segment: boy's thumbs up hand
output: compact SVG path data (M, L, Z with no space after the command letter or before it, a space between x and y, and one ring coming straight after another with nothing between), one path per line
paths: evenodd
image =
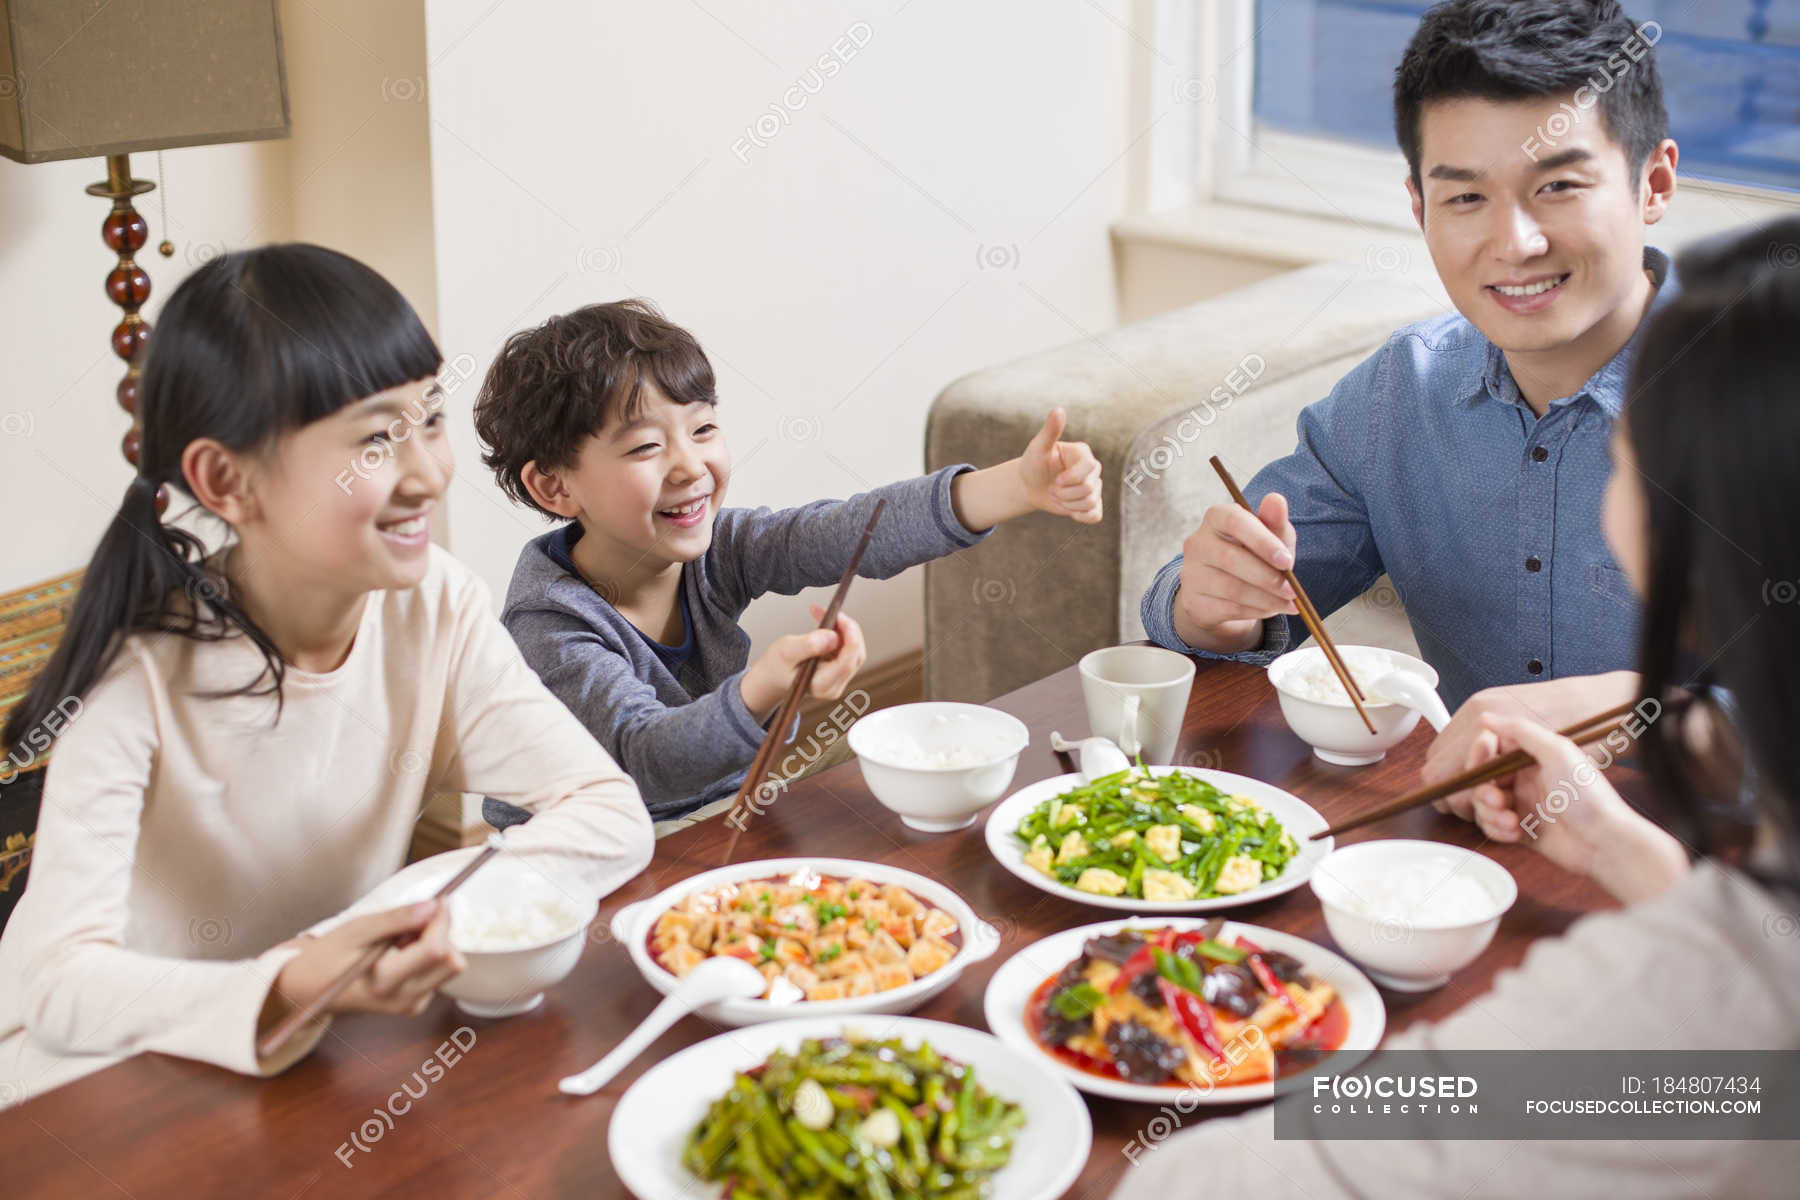
M1033 508L1089 524L1097 523L1102 519L1101 464L1086 443L1059 441L1066 427L1068 414L1059 407L1051 410L1019 461L1021 478L1028 499Z
M1048 455L1049 461L1059 471L1062 465L1057 449L1057 444L1067 424L1066 410L1059 407L1051 410L1046 416L1044 423L1027 446L1026 458L1042 458Z

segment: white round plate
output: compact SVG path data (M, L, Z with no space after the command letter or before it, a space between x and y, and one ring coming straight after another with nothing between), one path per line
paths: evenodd
M992 977L984 997L985 1016L990 1029L1005 1043L1033 1054L1078 1089L1098 1096L1161 1105L1186 1094L1201 1104L1222 1105L1269 1100L1275 1095L1276 1081L1206 1088L1183 1083L1157 1085L1135 1084L1083 1071L1052 1056L1032 1038L1024 1022L1026 1004L1039 986L1076 958L1087 939L1128 928L1171 927L1181 931L1202 926L1202 918L1115 919L1063 931L1026 947L1002 964ZM1349 1070L1375 1049L1385 1032L1385 1006L1376 987L1355 966L1337 954L1289 933L1227 920L1219 937L1245 936L1263 949L1285 953L1297 959L1309 974L1332 985L1345 1005L1349 1026L1343 1046L1328 1060L1334 1070ZM1285 1079L1279 1082L1284 1089L1292 1083Z
M749 880L820 875L844 879L864 878L875 884L896 884L957 919L963 943L950 962L928 975L895 989L833 1001L795 1001L786 1005L763 999L720 1001L697 1010L701 1017L719 1024L744 1025L805 1015L821 1017L866 1013L900 1013L920 1006L950 986L968 966L985 960L998 951L1002 937L953 890L929 878L882 863L845 859L796 857L735 863L676 882L651 898L625 906L613 915L610 926L614 939L626 947L642 976L664 995L673 994L681 981L651 957L647 939L659 917L690 895Z
M980 1086L1026 1109L1026 1122L1017 1135L1008 1165L994 1175L991 1200L1037 1200L1063 1194L1085 1166L1091 1146L1091 1124L1086 1104L1040 1052L1018 1050L989 1034L958 1025L900 1016L869 1015L849 1018L807 1018L758 1024L726 1032L676 1053L645 1072L620 1098L608 1130L608 1151L621 1180L641 1200L702 1200L719 1195L720 1187L694 1176L680 1162L686 1139L714 1101L728 1090L737 1072L763 1063L777 1049L796 1049L805 1038L839 1036L847 1029L872 1039L900 1038L910 1045L927 1042L945 1056L974 1066Z
M1241 894L1186 901L1155 902L1129 897L1111 897L1080 891L1025 864L1025 847L1013 834L1018 825L1037 805L1081 784L1080 776L1072 773L1040 781L1015 792L992 810L984 829L989 850L1001 865L1021 879L1047 893L1092 906L1137 913L1203 913L1243 906L1289 892L1305 883L1315 866L1334 848L1334 839L1310 840L1312 834L1330 827L1321 814L1296 796L1264 782L1222 771L1155 765L1147 770L1159 777L1177 773L1191 774L1228 794L1247 795L1278 820L1300 848L1281 875Z

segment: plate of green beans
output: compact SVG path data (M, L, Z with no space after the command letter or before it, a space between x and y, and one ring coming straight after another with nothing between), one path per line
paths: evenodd
M1039 1059L976 1029L914 1018L875 1016L863 1018L806 1018L741 1028L687 1048L649 1069L620 1099L609 1128L609 1152L620 1178L641 1199L721 1197L727 1200L1018 1200L1059 1195L1079 1176L1092 1144L1088 1111L1073 1087Z
M1095 906L1136 913L1201 913L1258 902L1300 887L1333 846L1332 838L1310 839L1329 825L1320 813L1298 797L1262 781L1221 771L1168 766L1136 767L1088 781L1075 773L1046 779L1021 789L992 809L985 828L986 843L998 862L1022 880L1048 893Z

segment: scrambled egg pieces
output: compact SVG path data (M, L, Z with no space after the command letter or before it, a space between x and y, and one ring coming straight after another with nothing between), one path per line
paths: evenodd
M1177 825L1155 825L1148 828L1144 833L1145 842L1150 851L1163 861L1171 863L1180 858L1181 827Z
M1112 896L1122 895L1126 890L1128 882L1126 878L1110 870L1095 867L1083 870L1074 885L1076 889L1101 895Z
M1143 897L1148 902L1176 902L1197 899L1197 886L1187 878L1172 871L1149 869L1142 874L1141 882Z
M1235 894L1250 890L1262 883L1262 866L1257 860L1247 855L1235 855L1225 860L1214 885L1215 890L1222 894Z
M1216 831L1217 821L1214 815L1206 809L1194 804L1183 804L1178 806L1177 811L1191 820L1205 833L1210 834Z

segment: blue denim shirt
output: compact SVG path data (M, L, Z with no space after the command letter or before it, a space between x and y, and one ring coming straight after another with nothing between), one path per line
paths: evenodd
M1385 571L1407 615L1423 655L1440 672L1440 693L1452 710L1481 688L1627 668L1636 660L1637 601L1602 539L1599 508L1610 470L1608 436L1624 401L1629 365L1643 328L1572 396L1556 400L1537 418L1519 392L1500 350L1459 314L1452 313L1404 328L1299 416L1297 449L1259 471L1244 490L1253 506L1274 490L1286 495L1297 535L1299 579L1321 613L1328 614L1365 592ZM1182 562L1179 555L1159 572L1142 600L1141 615L1150 639L1168 648L1198 654L1175 633L1172 613ZM1297 615L1268 619L1260 646L1231 658L1263 664L1307 637ZM1652 309L1667 303L1677 290L1667 256L1647 247L1644 262L1659 286Z

